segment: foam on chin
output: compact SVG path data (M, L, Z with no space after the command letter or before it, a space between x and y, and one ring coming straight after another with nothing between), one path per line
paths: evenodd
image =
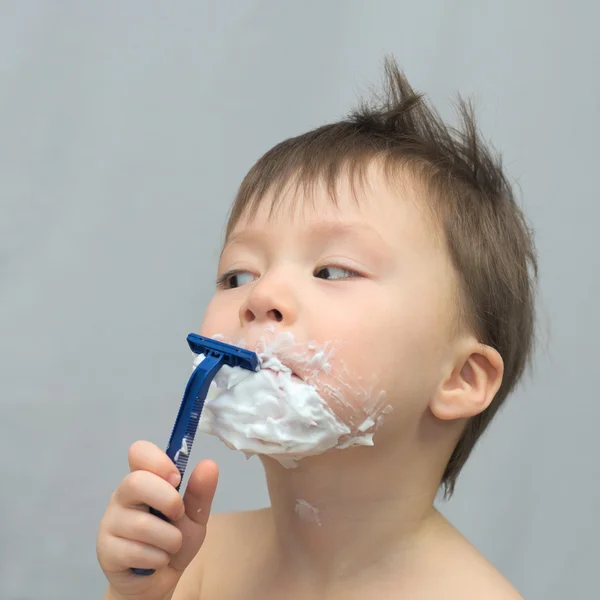
M376 423L372 415L366 414L358 427L351 428L337 417L315 387L293 376L293 372L272 354L274 348L281 348L282 344L280 339L278 344L267 347L259 356L262 370L253 372L237 367L223 366L214 379L209 390L199 424L199 430L217 436L230 448L244 452L248 458L255 453L273 457L285 467L294 468L300 458L320 454L332 448L343 448L353 445L373 445L373 435ZM310 357L305 362L315 371L329 372L330 367L324 351ZM194 368L203 360L204 355L195 355ZM284 346L294 342L287 335L283 340Z

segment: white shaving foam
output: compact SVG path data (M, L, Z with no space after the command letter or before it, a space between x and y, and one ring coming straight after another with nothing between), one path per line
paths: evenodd
M187 443L187 437L184 436L181 447L176 453L174 459L175 462L177 462L180 454L183 454L187 456L189 455L189 451Z
M303 520L309 522L314 523L321 526L321 522L318 509L305 500L301 499L296 500L295 511L298 516Z
M215 377L210 387L200 419L199 430L217 436L230 448L244 452L248 458L255 454L268 455L276 459L285 467L293 468L301 458L322 453L333 448L344 448L354 445L373 445L373 433L381 421L381 416L364 413L358 425L344 423L336 415L314 386L306 382L317 379L320 372L330 373L327 348L319 349L313 342L306 347L308 351L291 353L294 346L293 336L286 332L278 335L275 342L258 355L262 366L257 373L238 367L223 366ZM285 354L286 350L296 364L302 363L304 381L294 376L291 369L282 363L275 354ZM335 399L344 404L342 390L336 389ZM194 368L204 359L204 355L195 355Z

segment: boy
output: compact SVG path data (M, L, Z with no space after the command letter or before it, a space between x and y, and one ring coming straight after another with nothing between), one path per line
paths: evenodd
M536 259L530 234L499 163L480 142L470 108L462 103L463 132L451 131L412 89L392 60L386 61L387 95L379 105L361 107L345 120L280 143L261 158L242 182L230 216L217 287L204 319L200 334L234 342L263 353L264 376L275 381L274 394L256 410L245 400L250 384L237 398L247 412L238 415L232 389L205 406L208 428L231 447L261 455L272 505L269 509L208 517L219 474L213 461L201 461L192 472L183 500L177 492L178 472L162 450L147 442L136 442L128 453L131 471L113 495L100 526L97 546L99 561L110 583L105 599L191 600L408 598L412 599L508 600L522 597L432 506L438 488L451 496L458 475L477 440L521 376L530 356L533 336ZM149 505L169 516L170 524L140 509ZM132 574L131 566L157 569L150 578Z

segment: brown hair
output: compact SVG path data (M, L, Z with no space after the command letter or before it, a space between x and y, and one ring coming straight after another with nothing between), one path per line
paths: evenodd
M458 310L460 323L476 334L480 342L496 349L504 360L504 374L501 386L489 408L469 420L444 472L441 482L446 499L452 495L457 477L476 443L522 375L531 357L534 337L534 303L537 262L532 236L502 167L500 157L481 141L471 105L459 98L458 108L462 126L458 129L446 125L437 112L411 86L392 58L385 60L386 84L382 95L362 104L344 119L279 143L259 159L242 182L230 214L226 232L227 238L241 217L252 214L268 192L273 192L272 212L285 187L294 184L309 187L324 181L334 203L336 185L342 172L361 179L372 160L382 160L387 176L406 174L406 169L422 183L441 229L458 277L460 298Z

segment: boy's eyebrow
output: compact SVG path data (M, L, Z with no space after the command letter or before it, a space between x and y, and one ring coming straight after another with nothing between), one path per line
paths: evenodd
M221 258L226 250L233 245L242 245L260 247L264 242L265 234L257 230L244 230L230 235L223 246L220 255Z
M349 237L355 235L366 235L376 239L381 243L387 246L387 244L379 232L368 224L359 221L343 223L336 221L330 222L321 222L312 227L309 233L309 237Z
M330 222L320 222L311 226L307 234L307 238L330 237L347 237L355 235L367 235L376 239L387 247L387 244L379 232L372 227L359 221L343 223L338 221L332 221ZM264 243L265 237L264 231L257 229L247 229L236 233L232 234L226 242L225 247L234 244L241 244L256 245Z
M354 248L370 255L376 263L381 265L388 264L391 258L395 253L390 245L378 231L369 225L360 221L348 222L331 221L315 223L303 234L309 245L320 245L323 240L345 240L350 241ZM259 229L246 229L231 235L222 249L218 260L222 260L224 253L233 246L241 245L256 252L263 252L268 241L266 232Z

